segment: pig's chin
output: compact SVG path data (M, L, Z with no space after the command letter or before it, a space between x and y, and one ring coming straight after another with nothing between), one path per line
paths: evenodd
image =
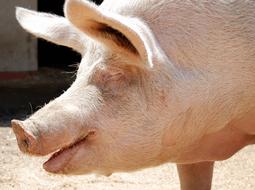
M61 148L61 149L54 153L52 155L43 165L43 168L48 172L53 173L57 173L62 174L66 173L66 167L76 153L86 144L88 137L90 134L87 135L87 136L77 141L66 147Z

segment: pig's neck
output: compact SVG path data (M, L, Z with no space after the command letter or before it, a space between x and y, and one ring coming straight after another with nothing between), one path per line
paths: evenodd
M226 73L222 76L212 73L200 72L196 70L186 70L175 68L174 75L171 74L173 66L165 67L168 72L164 71L164 73L169 73L168 77L170 85L165 85L164 94L168 95L163 99L167 105L158 112L163 118L164 124L162 144L164 155L162 155L162 160L184 162L201 161L211 159L219 160L227 158L247 144L254 143L254 138L255 132L254 128L255 104L255 89L254 91L255 81L251 81L251 76L241 76L236 73L235 77ZM207 151L208 147L213 150L210 155ZM232 142L232 139L237 139L238 143ZM222 146L220 150L217 146ZM216 142L212 141L216 138ZM184 151L184 154L179 154ZM228 134L228 138L223 138L227 136Z
M161 78L156 81L160 81L160 87L166 96L163 97L166 105L163 110L158 111L164 118L165 123L163 124L168 134L172 134L166 138L174 140L170 144L177 144L181 146L184 146L201 138L206 135L214 133L223 129L235 120L242 118L249 112L255 109L255 92L254 88L255 84L254 70L248 60L247 62L243 61L246 67L239 66L237 65L232 67L224 65L224 63L208 67L192 66L186 67L172 61L169 61L160 68L158 68L158 72L161 72L160 77L165 76L163 80ZM182 141L187 138L186 142ZM183 144L178 143L176 142L183 142Z

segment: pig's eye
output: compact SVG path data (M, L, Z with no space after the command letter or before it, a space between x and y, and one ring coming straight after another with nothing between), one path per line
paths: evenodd
M127 87L128 83L128 80L124 73L120 73L120 72L118 73L106 73L102 74L101 83L101 89L104 94L107 95L113 96L114 95L119 95L123 92L123 88Z
M103 71L101 78L103 83L120 81L125 79L124 73L119 72L115 73L104 73Z
M135 79L133 71L129 69L125 68L126 69L115 67L110 67L106 68L100 68L94 73L92 81L101 91L106 97L111 96L109 97L115 96L122 95Z

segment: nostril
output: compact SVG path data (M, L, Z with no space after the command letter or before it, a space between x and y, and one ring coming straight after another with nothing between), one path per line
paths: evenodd
M21 151L25 153L29 153L29 152L33 151L33 146L35 143L35 137L31 134L30 133L25 131L23 122L18 120L12 120L11 122L11 126L15 134L18 144L19 147Z
M30 148L29 147L29 140L28 139L24 139L22 142L23 147L26 149Z

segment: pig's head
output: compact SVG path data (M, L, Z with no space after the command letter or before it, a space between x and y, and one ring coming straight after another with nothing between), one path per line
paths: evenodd
M16 135L19 146L22 152L37 155L45 155L55 152L48 161L44 162L44 167L47 171L55 173L76 174L94 172L108 174L117 171L128 171L160 164L164 161L163 147L165 130L171 118L168 114L172 111L169 107L173 74L171 77L172 66L159 46L148 26L138 19L126 17L102 10L94 4L81 0L67 0L65 4L65 17L59 17L54 15L36 12L20 8L17 9L17 18L23 28L37 36L57 44L70 47L82 54L82 59L77 74L77 78L69 89L63 94L42 108L24 121L12 120L12 127Z

